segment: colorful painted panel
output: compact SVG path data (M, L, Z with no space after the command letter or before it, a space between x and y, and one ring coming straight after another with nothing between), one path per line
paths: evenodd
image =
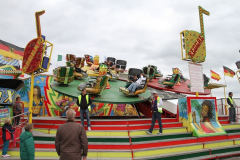
M79 116L78 107L76 104L76 99L60 94L52 90L50 86L50 82L53 80L53 76L51 76L40 75L35 77L33 95L34 93L33 104L33 116L65 116L66 111L69 107L75 110L78 113L75 115ZM92 107L92 111L90 113L91 116L138 116L136 109L131 105L119 104L98 103L94 103ZM24 87L16 93L21 96L21 99L24 104L24 112L28 111L29 101L30 87L30 83L29 79L25 79L24 82Z
M202 97L188 97L188 110L189 114L188 115L189 121L193 130L193 135L199 137L209 136L216 135L221 135L226 134L226 133L218 121L217 114L216 98L214 97L206 97L208 98Z
M0 110L0 114L1 126L5 125L4 124L4 121L5 119L10 117L12 114L12 109L10 108L1 108Z
M15 90L6 88L0 88L0 104L3 105L12 105L15 99Z
M178 100L179 114L179 121L188 121L188 117L187 102L187 98L179 98Z

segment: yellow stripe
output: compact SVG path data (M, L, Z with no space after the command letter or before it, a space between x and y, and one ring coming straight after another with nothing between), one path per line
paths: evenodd
M57 130L51 130L50 128L50 132L48 129L33 129L35 130L43 133L50 134L56 134L57 132Z
M226 129L236 128L240 128L240 125L222 125L223 128Z
M108 158L117 158L115 157L122 158L131 158L131 152L88 152L88 157L92 157L93 158L97 157ZM49 152L35 151L35 157L59 157L57 153L58 152L52 151L54 152ZM12 150L8 151L8 154L13 157L13 156L16 157L20 157L20 151L10 151Z
M100 131L94 132L96 131L85 131L87 132L87 136L128 136L128 132L125 131L121 132L117 132L111 131L113 132L109 131L109 132ZM50 133L49 132L49 130L47 129L34 129L34 130L48 134L53 134L56 134L57 132L57 130L50 130Z
M211 76L214 78L215 78L219 80L222 78L216 73L211 72Z
M240 140L235 140L235 145L240 144Z
M227 146L234 145L233 141L226 141L228 142L223 142L213 143L209 143L204 145L204 148L213 148Z
M152 156L157 155L165 154L170 153L174 153L178 152L189 151L203 149L203 145L201 144L199 145L188 146L178 147L170 148L160 149L154 150L144 151L134 152L134 157Z
M1 55L15 59L22 60L23 60L23 56L21 56L17 54L13 53L0 49L0 55Z
M131 158L131 152L88 152L88 157L92 157L93 158L97 157L104 158L117 158L115 157L120 158Z
M95 132L87 131L87 136L128 136L128 132L104 132L98 131L100 132Z
M231 74L230 72L226 73L224 71L224 75L232 77L236 74Z
M56 151L54 152L43 152L39 151L41 152L35 151L35 157L44 157L42 156L47 157L59 157ZM7 153L8 155L16 157L20 157L20 151L13 151L9 150Z
M172 133L178 133L187 132L186 128L178 128L176 129L163 129L163 134ZM147 135L146 131L148 130L144 131L132 131L130 132L130 136L136 136L143 135ZM152 134L156 134L160 131L157 130L153 130Z

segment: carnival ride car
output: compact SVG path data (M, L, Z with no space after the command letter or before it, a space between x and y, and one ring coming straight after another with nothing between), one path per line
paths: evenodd
M238 69L238 71L236 71L236 74L239 82L240 84L240 76L239 78L240 70L240 59L239 61L235 61L237 62L235 63Z
M155 77L155 69L153 67L147 66L149 67L146 66L144 67L143 68L143 72L150 81Z
M180 77L180 74L171 74L173 75L169 75L164 79L159 79L158 83L163 85L167 85L166 86L171 88L175 86L179 81Z
M73 67L74 69L74 70L73 74L75 78L80 78L88 76L86 75L88 74L81 69L83 66L84 68L84 64L85 58L83 57L76 57L75 55L71 54L67 54L67 61L66 63L67 67Z
M160 70L157 70L157 66L152 65L148 65L148 67L150 67L154 69L154 78L159 77L163 77L163 75Z
M117 60L116 63L116 71L122 73L125 71L127 65L127 61L123 60Z
M89 55L85 54L84 56L86 61L86 63L89 67L90 66L94 63L93 61L93 57Z
M180 78L179 82L186 82L187 80L188 79L184 77L180 69L178 68L172 68L173 74L180 74Z
M200 23L201 33L195 32L197 31L185 30L180 33L181 45L182 60L185 60L200 63L205 61L206 55L205 35L204 30L203 18L203 14L208 15L210 15L210 13L202 8L203 7L199 6L199 11Z
M148 85L149 80L150 79L146 78L145 83L143 86L139 86L132 95L131 93L130 95L128 88L122 87L119 88L119 91L124 94L127 95L131 96L135 96L137 95L145 92L147 88L147 83ZM141 69L131 68L128 71L128 78L127 82L131 81L129 80L132 79L135 75L139 75L143 73L143 71Z
M87 93L97 95L101 94L105 89L106 88L109 77L107 76L98 76L95 80L95 78L90 79L87 83L86 85L86 89ZM81 89L79 84L78 89L80 91L82 91L82 87Z
M116 65L116 59L113 57L107 57L106 63L110 69L115 69Z
M73 75L74 69L74 68L70 66L69 67L65 66L61 66L59 67L58 67L54 69L53 70L53 75L54 81L56 81L61 85L67 85L72 82L73 82L74 78L74 73Z
M104 63L108 66L107 75L108 77L109 75L110 80L115 80L119 78L119 75L117 71L116 70L116 64L115 63L116 59L112 57L107 57L107 61Z

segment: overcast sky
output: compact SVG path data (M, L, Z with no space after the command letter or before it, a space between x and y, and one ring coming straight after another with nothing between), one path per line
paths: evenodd
M80 57L85 54L96 55L100 55L100 61L104 61L104 56L109 57L126 60L128 68L141 68L149 64L156 65L164 75L172 74L172 67L177 67L182 71L185 76L189 77L188 62L181 59L180 32L184 30L192 30L200 32L200 28L198 8L199 5L210 12L210 16L204 15L204 22L207 54L206 60L203 64L204 72L209 78L211 69L220 74L222 79L218 82L213 80L214 83L219 83L224 84L223 65L237 71L235 62L240 59L240 55L239 51L240 47L240 22L239 18L240 12L240 1L212 0L190 0L186 1L172 0L104 0L42 0L37 1L29 0L19 0L3 1L0 2L0 39L16 45L20 47L25 47L30 40L36 38L35 11L46 10L45 14L41 16L41 22L42 34L46 36L47 40L54 44L52 59L52 68L56 66L57 55L75 54ZM233 91L235 97L240 97L240 85L236 76L234 78L226 77L226 82L228 86L226 92ZM220 97L224 97L223 89L212 90L213 96ZM63 65L64 61L57 64Z

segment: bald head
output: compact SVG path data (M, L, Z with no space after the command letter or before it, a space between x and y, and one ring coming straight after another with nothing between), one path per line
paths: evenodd
M75 115L77 113L72 109L68 109L66 113L66 118L69 120L74 120L75 119Z

